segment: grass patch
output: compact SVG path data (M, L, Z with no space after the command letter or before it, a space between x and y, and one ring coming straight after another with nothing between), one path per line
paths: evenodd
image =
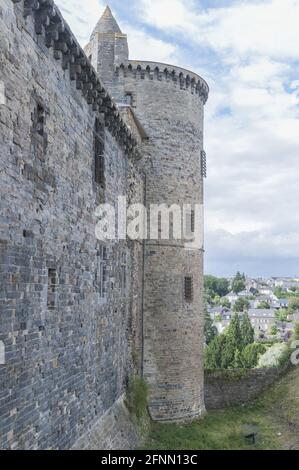
M236 407L220 411L209 412L204 418L187 425L169 424L155 422L151 424L150 434L142 449L149 450L242 450L299 449L299 367L292 370L288 375L281 379L258 399L245 406ZM245 438L246 430L249 426L258 429L256 444L249 443Z

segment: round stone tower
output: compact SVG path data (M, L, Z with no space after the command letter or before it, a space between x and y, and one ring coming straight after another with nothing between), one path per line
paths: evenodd
M190 220L190 233L202 223L195 208L203 205L203 178L205 171L203 144L204 105L208 97L208 87L205 81L197 75L181 68L160 63L128 60L128 50L125 37L121 32L110 11L106 9L87 48L96 58L95 66L118 104L129 106L136 119L142 124L148 138L139 146L142 157L140 164L146 177L145 201L148 212L152 205L178 206L184 215L183 222ZM150 412L153 419L168 421L193 420L204 413L203 329L204 325L203 304L203 246L189 246L183 236L164 237L160 229L156 238L146 240L144 252L144 284L143 301L144 349L143 374L150 387ZM106 72L99 57L105 50L110 51L109 60L114 62L113 73L105 79ZM108 16L110 25L107 30Z

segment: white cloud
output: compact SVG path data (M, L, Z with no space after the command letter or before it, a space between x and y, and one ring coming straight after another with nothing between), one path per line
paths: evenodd
M211 1L211 8L203 10L197 2L184 0L141 0L139 11L144 21L161 29L168 28L169 30L180 31L191 40L202 45L207 44L217 50L232 50L241 55L254 53L268 55L272 57L278 57L299 58L299 50L297 46L299 42L299 30L298 26L299 8L299 0L266 0L252 3L236 2L232 5L224 8L214 8Z
M297 73L299 58L299 29L297 24L299 15L299 0L232 1L229 6L214 8L210 1L211 7L204 9L198 0L131 0L130 5L130 17L117 18L123 31L128 33L131 58L175 63L197 71L208 80L211 90L210 98L206 107L205 144L208 155L209 176L206 184L207 244L207 270L224 271L223 266L232 271L235 267L256 274L278 272L280 266L284 266L284 272L295 270L297 261L299 273L299 217L298 204L299 196L298 173L299 143L299 82ZM63 13L80 41L85 44L104 7L103 0L57 0L63 8ZM208 51L211 58L201 56ZM191 52L186 54L186 46Z
M148 34L145 30L141 29L133 28L132 26L126 25L124 30L128 36L129 47L130 53L130 58L137 60L143 60L172 63L176 61L176 47L170 43L154 37Z
M87 44L91 33L104 10L106 4L105 0L55 0L65 18L68 22L72 30L83 47ZM117 11L113 11L113 13L119 23L122 30L128 35L131 59L139 59L165 62L174 61L176 47L172 44L150 35L145 29L139 28L134 28L133 25L118 18Z
M105 8L105 0L55 0L55 1L64 17L69 24L72 30L83 47L85 46L89 39L91 33Z

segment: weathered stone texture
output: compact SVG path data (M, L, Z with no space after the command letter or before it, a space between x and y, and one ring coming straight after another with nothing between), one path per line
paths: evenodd
M245 404L257 397L291 369L289 362L279 367L256 369L246 371L242 370L226 371L206 371L205 376L205 401L207 409L222 409L227 407Z
M15 6L10 0L0 0L0 81L3 85L6 104L0 104L0 187L1 197L0 228L0 305L1 309L0 340L4 341L6 352L6 366L0 366L0 418L1 426L0 449L68 448L122 396L133 367L131 349L131 267L135 253L126 241L107 244L107 300L100 299L99 288L98 257L99 243L95 237L95 209L101 201L116 203L116 195L126 195L129 176L128 157L111 134L105 129L105 145L106 191L100 190L94 182L94 141L93 132L96 115L69 77L69 70L63 72L60 61L54 61L52 50L44 47L41 37L36 36L30 15L25 22L22 13L22 3ZM32 139L32 116L37 100L41 101L46 111L45 130L47 134L46 150ZM48 269L56 269L58 281L55 308L49 309L47 303ZM127 288L120 287L121 258L123 253L127 253ZM140 286L139 274L134 274L134 281ZM135 171L135 183L139 185L139 174Z
M0 307L1 311L0 340L5 344L6 364L0 367L0 449L130 448L136 444L136 435L122 401L129 377L134 373L142 374L150 385L150 413L155 420L189 420L204 413L202 344L203 340L203 249L187 250L183 240L160 241L125 240L106 242L106 297L100 295L100 262L104 246L95 238L96 208L101 202L117 205L117 196L127 196L128 204L136 203L178 205L203 203L203 184L199 153L203 148L203 109L209 90L203 79L183 69L154 63L129 61L127 41L107 8L85 49L88 60L58 11L42 25L43 15L39 10L50 6L50 0L39 2L0 0ZM96 121L104 141L105 182L95 183L95 125ZM193 277L193 299L188 304L184 297L184 279L187 275ZM24 4L29 7L28 16L24 18ZM54 35L57 25L64 30Z
M202 249L186 250L183 240L160 241L152 240L146 242L144 285L144 376L149 383L151 392L150 411L153 419L166 420L188 420L200 416L204 411L202 343L203 345L203 253ZM161 72L166 66L162 64L130 61L128 67L120 67L116 69L112 91L119 101L124 100L127 93L132 93L133 99L132 106L148 137L141 147L142 159L140 164L146 176L146 205L149 210L151 204L178 204L182 209L184 204L203 204L203 182L201 173L200 154L203 147L203 108L206 98L207 86L201 78L180 68L172 67L174 74ZM191 304L187 303L184 298L184 277L190 275L193 279L194 298Z
M95 424L71 447L75 450L96 450L100 448L108 450L131 450L137 447L140 441L136 428L131 421L128 411L124 403L124 397L121 397Z

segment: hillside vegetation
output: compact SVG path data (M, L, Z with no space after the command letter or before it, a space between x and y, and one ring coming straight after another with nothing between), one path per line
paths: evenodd
M296 367L259 398L246 406L232 408L221 411L209 412L205 418L188 425L153 423L149 437L143 447L147 450L246 450L262 449L267 450L286 449L294 449L299 450L299 367ZM249 442L244 436L252 431L257 433L256 443Z

